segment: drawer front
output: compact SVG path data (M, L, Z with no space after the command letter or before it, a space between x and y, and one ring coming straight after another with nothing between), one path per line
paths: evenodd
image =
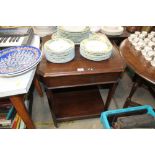
M92 85L99 84L112 83L116 82L119 78L121 74L122 73L107 73L103 74L89 75L79 75L69 76L53 77L47 77L42 79L43 82L47 87L52 88L59 88L72 87L77 86Z

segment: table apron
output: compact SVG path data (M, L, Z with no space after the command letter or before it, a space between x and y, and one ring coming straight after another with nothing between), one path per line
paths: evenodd
M113 83L117 83L121 75L121 72L116 72L112 73L97 74L93 75L75 75L67 76L55 77L51 77L41 78L41 79L45 86L49 89L64 88L69 87L84 86L95 85L104 84Z

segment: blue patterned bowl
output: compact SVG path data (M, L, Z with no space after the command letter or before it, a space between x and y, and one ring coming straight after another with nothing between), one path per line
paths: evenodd
M1 51L0 52L0 76L11 76L16 75L21 73L21 74L25 71L27 71L38 64L41 59L42 55L40 50L37 48L30 46L16 46L18 47L13 47L5 49Z

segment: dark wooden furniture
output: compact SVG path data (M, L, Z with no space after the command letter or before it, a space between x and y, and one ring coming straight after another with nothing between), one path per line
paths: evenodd
M79 46L76 46L76 54L75 59L70 62L63 64L57 64L48 62L44 56L39 66L37 72L39 76L40 74L40 79L43 83L45 88L54 123L57 128L57 122L69 120L94 117L99 116L101 112L108 109L111 99L114 93L122 72L124 71L125 65L119 52L115 45L114 50L112 56L109 60L98 62L91 61L84 58L80 55L79 50ZM106 100L105 105L104 104L98 89L99 85L106 85L108 86L109 90L108 96ZM43 39L43 43L48 40L52 36L48 36Z
M114 42L119 46L122 41L129 37L131 33L126 30L126 27L124 27L124 30L122 34L120 35L107 35L107 36L111 42ZM101 33L100 31L99 33Z
M144 84L145 84L153 97L155 98L154 83L155 85L155 67L151 66L150 62L146 61L142 54L140 52L136 52L136 51L129 41L126 39L121 43L120 50L121 53L128 66L135 72L135 75L133 80L134 82L130 93L124 105L124 107L132 106L137 105L139 105L139 103L134 103L136 102L131 101L131 99L138 87L143 85Z
M110 40L113 41L118 45L124 40L130 36L130 34L126 29L125 27L124 30L122 34L120 35L113 36L107 35Z
M136 31L141 31L142 27L143 26L126 26L126 30L131 33L134 33Z

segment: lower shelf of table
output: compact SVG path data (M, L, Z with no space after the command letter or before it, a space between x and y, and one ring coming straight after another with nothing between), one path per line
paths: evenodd
M60 122L60 121L71 120L87 118L90 118L100 116L101 113L104 109L104 104L100 94L99 90L97 86L88 86L90 87L85 87L71 88L56 90L52 91L53 93L53 104L55 108L55 110L56 120Z

